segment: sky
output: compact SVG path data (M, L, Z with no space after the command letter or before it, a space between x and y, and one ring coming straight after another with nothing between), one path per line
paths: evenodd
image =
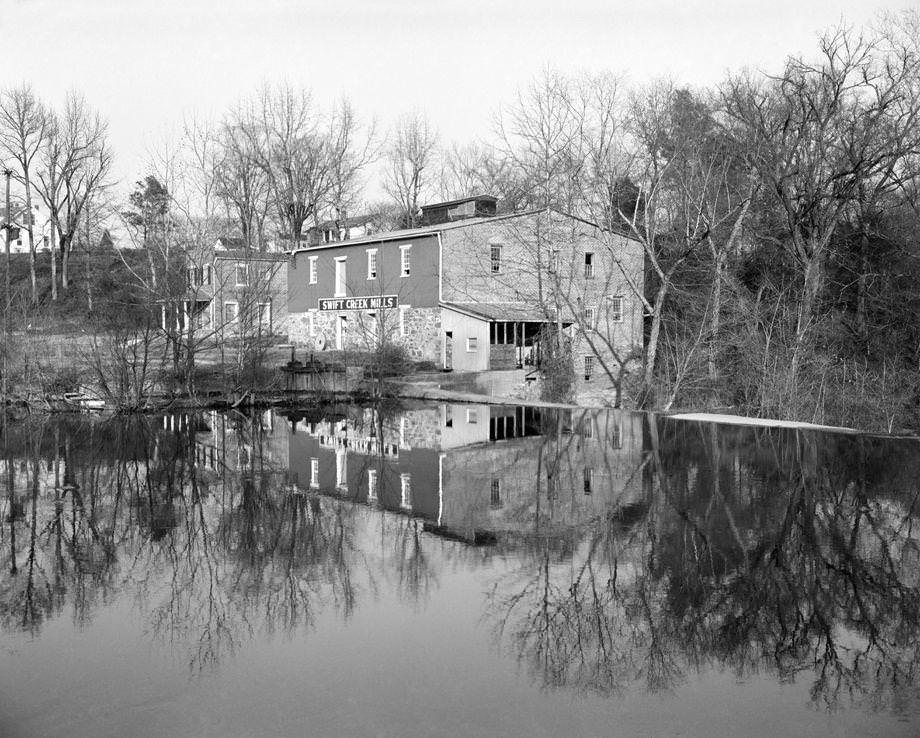
M870 23L878 11L904 9L909 3L880 0L627 0L340 0L333 2L278 0L154 0L0 0L0 36L2 40L1 86L30 82L41 97L58 105L69 90L77 89L110 121L110 138L116 154L115 176L126 186L143 176L147 151L177 130L186 114L219 117L222 111L266 81L284 81L312 88L316 101L326 107L345 94L365 119L375 118L384 130L399 114L416 108L425 112L447 142L489 137L496 108L513 100L517 90L547 66L561 72L612 71L637 84L664 76L693 86L717 83L728 71L749 67L774 72L789 54L814 54L818 33L843 21L858 27Z

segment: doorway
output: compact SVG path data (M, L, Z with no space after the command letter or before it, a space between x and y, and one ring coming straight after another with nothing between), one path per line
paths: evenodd
M444 362L443 371L452 371L453 338L453 334L451 330L444 333Z

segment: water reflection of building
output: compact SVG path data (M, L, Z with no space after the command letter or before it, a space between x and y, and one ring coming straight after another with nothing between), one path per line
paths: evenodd
M642 417L613 411L555 410L517 406L444 404L434 407L413 407L389 414L370 408L340 408L311 417L303 414L291 416L290 457L291 482L298 490L332 495L423 518L430 530L471 541L492 540L497 534L553 535L603 516L612 506L627 504L641 496Z

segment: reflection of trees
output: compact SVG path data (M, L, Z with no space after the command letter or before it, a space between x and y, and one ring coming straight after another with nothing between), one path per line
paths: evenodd
M166 432L159 419L123 418L102 422L82 418L19 426L4 433L5 474L0 531L0 627L37 632L45 620L70 610L76 623L87 623L99 604L130 595L158 638L184 649L194 670L217 664L257 633L288 635L313 628L322 614L347 618L386 588L408 605L423 606L438 586L441 567L506 566L495 553L514 553L521 565L501 576L487 596L487 613L501 641L543 685L610 695L634 687L668 691L695 671L727 667L743 678L761 670L784 679L809 679L814 701L831 706L852 699L895 711L914 703L920 621L920 535L915 531L917 462L914 446L855 437L688 425L662 419L645 427L645 448L632 456L604 452L604 427L593 440L574 431L580 418L547 413L543 436L516 440L489 463L508 463L507 475L536 467L533 492L506 500L500 512L508 532L491 550L469 546L425 534L421 517L354 504L358 489L341 490L339 497L305 492L289 483L285 458L271 455L272 444L287 443L256 416L228 415L209 425L190 417ZM581 487L590 440L603 454L590 462L608 480L625 457L635 460L633 478L618 477L636 493L612 498L610 507L588 505ZM380 500L399 500L398 474L384 474L384 458L366 453L359 462L379 469ZM398 410L348 419L349 424L373 423L378 437L397 433ZM206 435L220 452L217 464L202 464L195 445ZM488 483L491 469L468 478Z
M688 673L711 667L729 667L741 677L765 670L783 679L810 678L812 699L832 707L842 699L869 702L873 708L898 709L918 697L912 681L920 659L920 577L912 574L920 557L920 536L912 529L918 512L913 484L916 471L915 449L865 438L694 427L661 420L648 427L648 507L638 519L635 509L616 508L578 541L572 558L554 559L547 540L534 539L531 557L514 576L498 582L488 598L488 611L502 642L511 647L542 684L609 693L640 683L653 690L669 689Z

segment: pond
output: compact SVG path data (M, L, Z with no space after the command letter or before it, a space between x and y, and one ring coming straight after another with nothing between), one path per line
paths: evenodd
M12 424L3 433L0 456L0 736L285 736L916 735L920 730L920 442L802 430L729 426L610 411L456 404L394 404L369 407L334 405L289 412L185 414L107 419L78 416Z

